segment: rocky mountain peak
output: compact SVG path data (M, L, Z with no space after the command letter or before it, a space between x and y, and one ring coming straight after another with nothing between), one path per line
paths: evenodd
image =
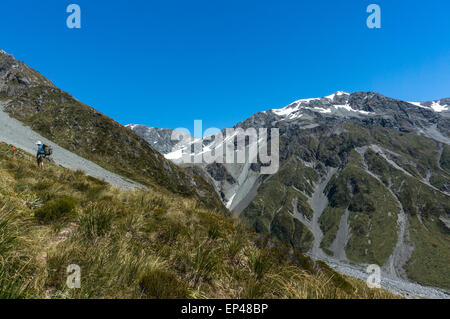
M1 49L0 50L0 54L5 55L10 55L8 53Z
M46 78L37 71L29 67L24 63L15 59L12 55L8 54L4 50L0 50L0 95L4 95L7 97L11 97L22 92L26 89L41 86L45 86L55 88L52 82Z

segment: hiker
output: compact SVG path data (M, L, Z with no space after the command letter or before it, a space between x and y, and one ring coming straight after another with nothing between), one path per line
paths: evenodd
M37 165L42 169L44 169L44 162L45 154L44 145L41 141L37 141L36 144L38 147L36 158L37 158Z

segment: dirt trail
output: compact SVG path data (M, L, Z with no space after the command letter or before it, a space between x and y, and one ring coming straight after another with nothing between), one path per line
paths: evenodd
M53 152L52 156L56 163L64 167L74 170L78 169L83 171L88 175L101 179L117 187L126 189L133 188L145 188L143 185L124 178L118 175L106 170L98 165L79 156L61 147L37 133L33 131L30 127L26 126L21 122L11 117L3 109L4 102L0 102L0 141L13 145L18 148L22 149L32 154L36 154L36 141L39 140L53 147Z

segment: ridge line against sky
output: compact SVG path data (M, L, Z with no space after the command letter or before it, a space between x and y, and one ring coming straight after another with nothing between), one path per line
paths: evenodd
M191 128L195 119L202 119L205 127L230 127L260 111L283 107L299 99L326 96L337 91L373 91L390 97L408 101L425 101L450 97L450 18L450 1L376 1L349 0L343 3L334 1L209 1L203 0L162 2L135 0L132 6L126 1L99 1L74 0L82 9L82 29L67 29L66 1L49 0L44 3L25 0L3 4L0 25L3 31L0 47L47 77L58 87L123 124L131 123L170 128L184 127ZM381 6L382 29L368 29L366 8L372 2Z

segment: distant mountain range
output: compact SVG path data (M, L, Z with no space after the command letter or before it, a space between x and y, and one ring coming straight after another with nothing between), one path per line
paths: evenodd
M219 163L190 165L202 170L212 181L224 204L256 231L270 234L316 258L344 263L365 264L378 263L389 277L450 289L450 98L426 102L408 102L390 98L374 92L358 92L351 94L341 91L325 97L299 100L281 109L273 109L258 113L237 124L234 128L280 128L280 169L275 175L259 175L258 163L230 164ZM170 140L171 130L145 127L141 125L128 126L173 162L181 164L182 149L172 149L174 142ZM208 138L203 141L206 152L211 152L217 145ZM187 143L182 147L189 151L191 144Z

